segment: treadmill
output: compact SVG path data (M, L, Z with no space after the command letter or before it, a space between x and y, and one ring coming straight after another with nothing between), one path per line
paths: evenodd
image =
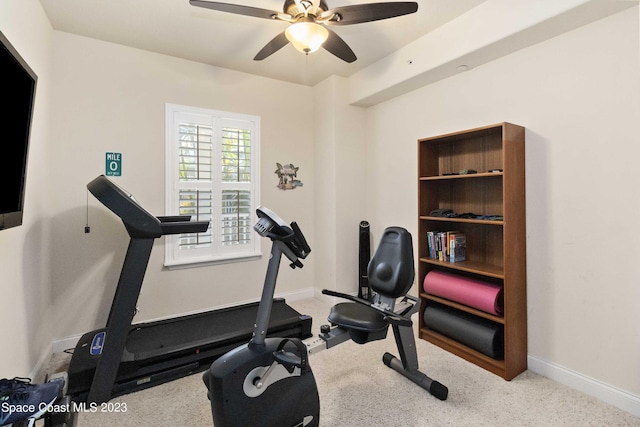
M210 222L192 222L189 216L153 216L141 207L132 196L101 174L87 185L88 190L102 203L121 219L130 237L129 245L105 328L85 333L75 347L68 370L69 381L67 393L73 401L100 404L114 397L147 388L207 369L215 359L251 339L258 310L258 302L152 322L132 324L138 298L155 239L168 234L194 233L206 231ZM274 299L267 335L280 337L305 339L311 336L311 317L299 313L287 305L284 299Z

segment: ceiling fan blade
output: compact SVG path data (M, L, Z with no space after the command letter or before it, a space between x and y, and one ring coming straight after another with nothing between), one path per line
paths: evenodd
M259 61L264 59L276 52L289 43L289 41L286 37L284 31L274 38L266 45L262 48L254 58L255 61Z
M216 2L197 0L190 0L190 5L230 13L261 18L270 19L277 19L281 14L281 13L274 11L258 8L247 6Z
M322 47L326 50L344 61L348 63L354 62L357 58L355 54L342 38L341 38L332 30L327 28L329 35L327 40L323 43Z
M329 25L346 25L362 23L391 18L414 13L418 10L418 2L385 2L383 3L374 3L337 7L323 12L319 17L319 21Z

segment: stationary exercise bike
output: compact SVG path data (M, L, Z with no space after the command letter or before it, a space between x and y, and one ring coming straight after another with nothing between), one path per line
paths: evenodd
M290 260L292 269L304 267L300 260L306 258L310 250L301 231L294 221L290 227L274 213L265 208L258 208L257 213L260 221L253 227L261 236L270 238L273 242L262 295L259 306L253 336L250 342L226 353L213 363L202 377L206 385L216 426L314 426L318 425L319 399L314 377L308 364L306 348L299 339L266 338L266 332L281 258L283 254Z
M290 226L267 208L258 208L259 222L253 227L261 236L270 238L273 243L253 336L250 342L227 353L214 362L202 377L207 386L215 427L228 426L318 426L320 407L316 382L308 362L309 355L349 340L362 344L386 338L389 325L393 329L400 359L388 353L383 354L383 363L420 386L440 400L446 400L448 388L419 371L411 318L419 309L418 299L407 294L414 281L414 270L412 240L407 230L399 227L390 227L385 230L378 248L367 267L372 293L372 301L324 289L323 294L351 300L332 307L328 319L332 326L322 325L320 336L302 341L296 338L266 338L265 327L268 322L280 261L283 254L290 260L292 268L303 267L301 262L311 251L300 229L294 221Z

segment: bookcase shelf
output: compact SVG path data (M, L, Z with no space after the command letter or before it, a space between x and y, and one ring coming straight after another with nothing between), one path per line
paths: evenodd
M442 181L446 180L469 179L476 179L486 177L492 177L501 176L504 174L501 172L485 172L487 173L464 174L451 175L439 176L428 176L419 178L420 181L435 181L437 180Z
M436 259L426 258L420 258L420 262L430 264L436 267L443 268L477 274L498 279L504 279L504 271L502 267L492 265L479 262L467 261L463 261L452 263L445 261L440 261Z
M418 140L418 240L420 293L421 305L419 324L419 337L428 341L508 380L527 369L526 264L524 128L510 123L500 123L494 125L422 139ZM423 319L426 307L430 304L445 306L464 317L494 324L502 334L503 353L495 359L428 327ZM426 292L421 288L426 276L432 269L501 286L504 305L504 315L491 314ZM426 234L431 231L455 231L466 234L466 261L450 262L431 258ZM436 216L435 210L449 209L461 217Z
M433 295L423 292L419 295L423 298L443 304L457 309L495 322L504 324L504 317L497 316L466 306L462 304Z
M459 218L449 218L426 216L420 216L419 219L422 220L440 221L444 222L459 223L464 223L481 224L502 226L505 222L501 220L483 220L479 219Z
M420 337L448 351L497 375L504 377L504 372L506 372L506 363L502 360L496 360L461 344L445 336L430 330L426 329L421 332Z

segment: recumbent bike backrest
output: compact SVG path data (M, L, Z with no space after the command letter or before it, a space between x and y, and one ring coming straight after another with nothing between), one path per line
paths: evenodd
M406 229L399 227L388 227L384 231L377 249L368 266L368 276L371 289L382 298L394 300L407 294L413 283L415 274L413 253L412 236Z

